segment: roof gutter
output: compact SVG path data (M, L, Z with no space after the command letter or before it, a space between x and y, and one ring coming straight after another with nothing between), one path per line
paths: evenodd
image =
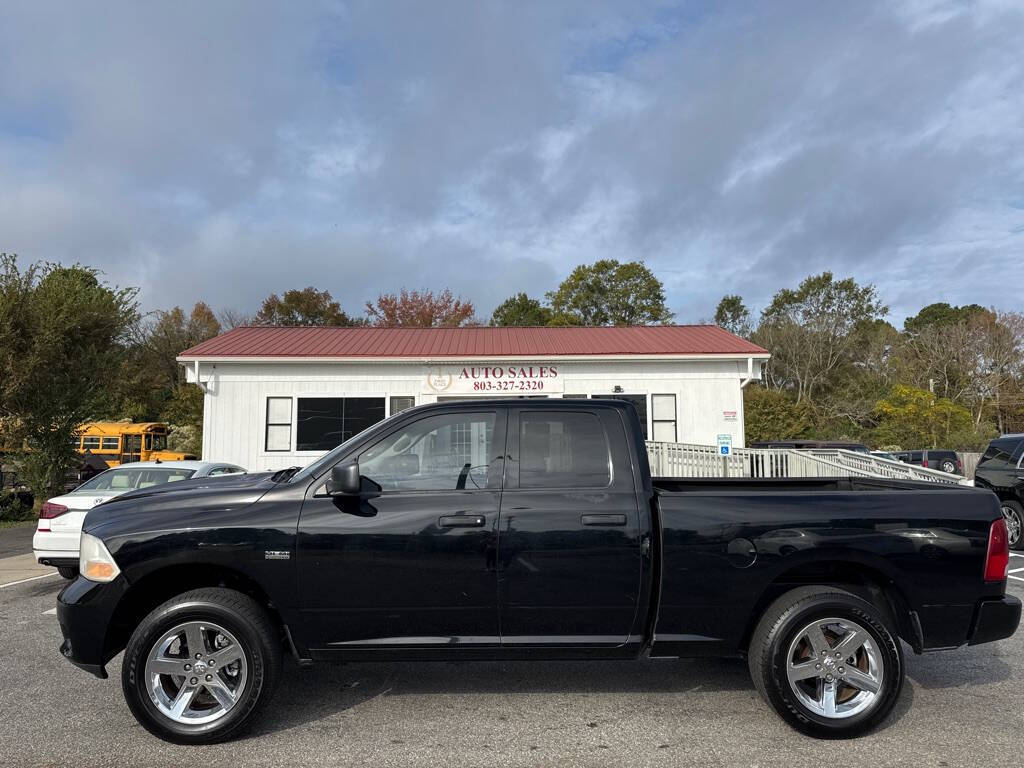
M752 373L753 359L768 360L771 354L766 353L707 353L685 354L592 354L574 355L540 354L489 355L485 356L469 354L446 356L284 356L180 356L175 359L182 364L215 363L373 363L416 364L466 363L479 362L526 362L542 360L554 362L595 362L668 361L726 361L748 359L748 371Z

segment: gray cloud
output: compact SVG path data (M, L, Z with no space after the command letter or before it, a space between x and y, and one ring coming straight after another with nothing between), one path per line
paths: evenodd
M826 269L876 283L897 319L936 299L1018 308L1024 248L1024 62L1019 55L1024 13L1016 2L977 2L597 3L315 3L182 3L163 5L8 4L0 30L0 247L29 259L77 261L99 267L116 283L139 285L147 308L206 300L216 306L252 309L269 292L311 284L330 289L351 312L384 289L446 286L476 301L481 316L515 290L540 295L577 263L603 257L646 260L662 278L681 322L709 316L722 293L741 292L755 308L811 272Z

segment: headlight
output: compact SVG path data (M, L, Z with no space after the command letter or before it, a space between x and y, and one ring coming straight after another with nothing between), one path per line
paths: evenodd
M120 569L101 540L91 535L83 533L80 540L80 561L79 570L81 575L87 579L95 582L106 583L111 581L119 575Z

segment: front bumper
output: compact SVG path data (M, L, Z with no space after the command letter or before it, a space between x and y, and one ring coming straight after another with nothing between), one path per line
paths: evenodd
M54 551L34 551L36 561L41 565L55 567L78 567L79 563L79 558L73 553Z
M1012 636L1018 627L1021 618L1022 606L1020 599L1011 595L1006 595L998 599L984 600L979 604L973 627L968 642L969 646L1004 639Z
M106 678L105 663L109 660L105 646L106 638L116 607L127 590L127 584L121 575L113 581L105 584L96 583L80 577L65 587L57 597L57 617L64 639L60 646L60 653L75 665L100 678Z

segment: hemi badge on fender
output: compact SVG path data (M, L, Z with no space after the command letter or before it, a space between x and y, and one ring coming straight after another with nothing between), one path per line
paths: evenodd
M265 560L286 560L290 559L290 551L268 550L265 553Z

